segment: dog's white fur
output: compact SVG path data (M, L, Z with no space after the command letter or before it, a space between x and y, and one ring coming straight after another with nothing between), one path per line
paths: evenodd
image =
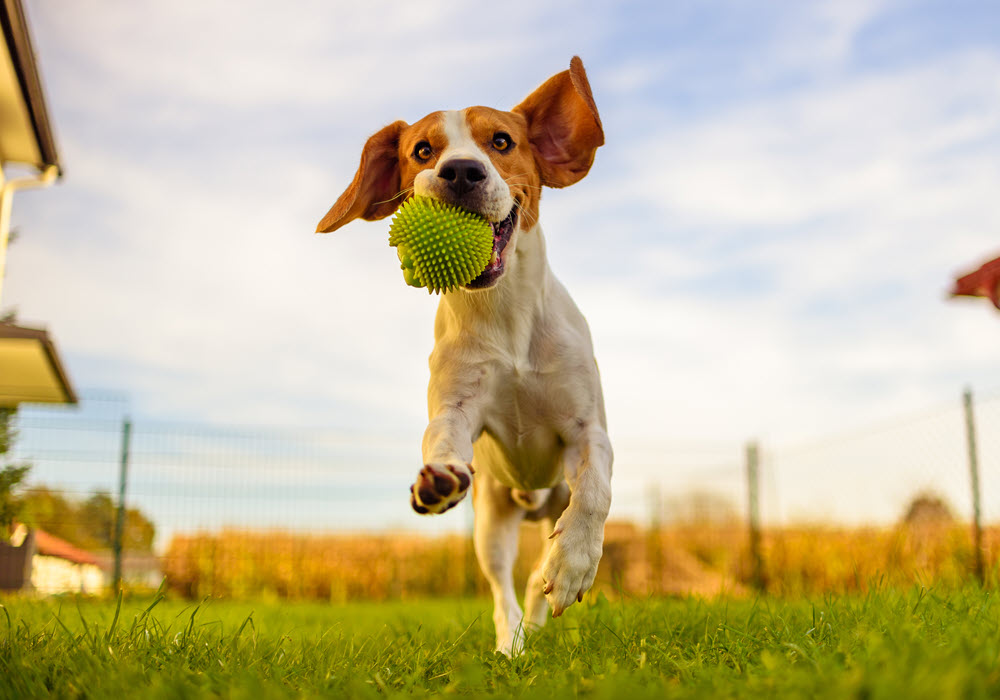
M575 57L570 70L553 77L510 114L477 108L431 115L412 127L399 121L370 138L354 183L321 222L318 230L330 231L355 218L382 218L397 207L378 198L397 198L408 182L410 169L414 194L457 202L497 223L517 208L517 224L502 254L502 274L484 289L461 289L442 295L435 323L435 346L430 357L429 424L423 438L423 467L412 491L412 506L420 512L443 513L463 498L470 481L474 479L475 550L493 592L497 650L511 656L523 648L525 630L543 625L550 607L556 617L592 586L602 553L604 524L610 507L612 459L599 377L586 320L549 268L541 227L532 219L537 207L537 182L555 187L573 183L586 175L603 133L581 62ZM514 590L512 575L521 523L526 519L542 522L544 552L529 578L523 613ZM512 124L519 129L521 167L536 172L501 174L500 169L513 167L482 138L498 125ZM478 162L486 176L471 193L456 194L442 170L457 160ZM424 167L408 150L422 133L433 146L435 159ZM392 149L396 149L395 177L392 181Z

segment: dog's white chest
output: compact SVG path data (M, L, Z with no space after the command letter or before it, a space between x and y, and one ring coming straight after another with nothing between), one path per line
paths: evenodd
M552 401L557 398L538 373L523 366L514 365L500 377L495 390L496 401L484 417L484 436L492 446L481 451L485 465L498 480L512 488L531 489L550 487L561 478L560 461L565 444L552 418L562 412Z

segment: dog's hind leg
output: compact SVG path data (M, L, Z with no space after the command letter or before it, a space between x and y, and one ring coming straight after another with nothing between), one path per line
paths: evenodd
M548 535L554 527L555 519L546 517L540 520L540 527L542 538L542 548L541 553L526 583L525 596L525 610L524 625L530 630L540 628L546 623L549 614L550 608L543 591L545 583L542 573L542 568L551 544Z
M496 632L496 650L508 656L516 655L523 650L524 641L523 616L517 600L513 579L513 568L517 553L520 525L526 512L511 500L510 491L483 470L477 476L473 498L475 513L474 544L480 566L491 588L494 602L493 618Z

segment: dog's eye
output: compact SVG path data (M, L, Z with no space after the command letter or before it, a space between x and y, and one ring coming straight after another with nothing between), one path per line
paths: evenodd
M429 143L425 141L420 141L415 147L413 153L418 160L425 161L429 159L433 153L433 149Z
M493 135L492 144L495 149L499 151L505 151L511 148L514 144L509 134L502 132L498 132Z

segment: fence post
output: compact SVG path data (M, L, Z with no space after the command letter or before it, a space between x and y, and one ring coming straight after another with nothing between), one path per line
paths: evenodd
M973 400L971 388L966 388L963 398L971 488L972 494L973 516L973 537L975 574L981 585L985 583L985 575L982 548L982 530L978 457L973 406Z
M116 594L120 589L122 576L122 544L124 532L126 506L125 501L131 437L131 422L129 418L125 418L123 423L119 483L119 489L113 546L114 558L114 569L112 589Z
M647 538L647 560L650 564L651 584L648 592L657 596L663 593L663 547L662 532L663 528L662 517L663 510L662 495L662 488L659 483L649 485L650 507L650 523Z
M759 506L759 448L757 442L749 442L746 447L746 460L748 495L749 546L752 570L752 585L759 591L763 591L765 587L761 548L761 540Z

